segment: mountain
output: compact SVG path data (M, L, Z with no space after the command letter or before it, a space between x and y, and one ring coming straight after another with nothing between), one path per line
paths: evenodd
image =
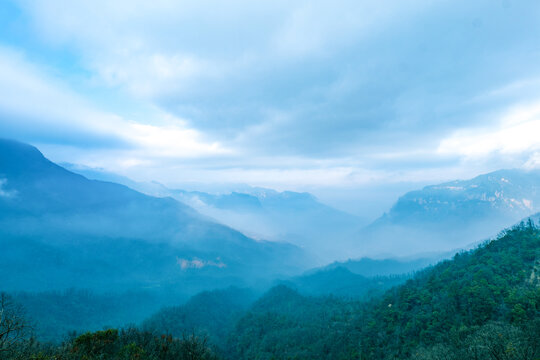
M90 331L95 331L111 326L118 327L140 322L160 309L167 300L150 290L133 292L100 294L84 290L69 289L60 291L32 292L19 292L12 294L14 302L22 306L25 316L32 325L33 335L41 341L59 343L65 339L67 334L74 332L80 333Z
M234 359L289 359L423 359L427 360L446 359L450 360L497 359L538 359L540 353L540 231L532 222L526 222L505 231L495 240L489 241L470 251L457 253L452 259L443 261L418 273L404 284L394 287L381 296L367 302L331 297L316 297L303 295L291 288L281 285L269 290L240 319L230 336L225 358Z
M253 188L250 193L232 192L228 194L221 194L217 195L199 192L190 192L178 190L173 190L171 196L194 207L200 212L256 238L264 238L273 240L290 242L314 254L324 262L350 256L349 250L352 244L353 235L361 229L362 220L355 216L335 209L320 202L312 194L287 191L281 192L260 188Z
M254 303L251 307L236 324L235 331L229 334L228 348L224 351L225 359L357 359L349 349L358 347L358 332L350 322L362 312L363 306L361 302L348 300L343 298L306 296L284 285L280 285L271 289Z
M228 334L232 331L235 323L257 298L253 290L242 288L230 287L228 288L202 292L192 297L184 305L167 307L160 310L143 322L142 327L146 330L161 334L169 334L179 338L189 333L203 334L208 335L213 344L223 346Z
M183 345L192 358L210 358L193 354L203 348L211 348L219 359L363 359L383 360L396 359L425 360L536 360L540 355L540 230L529 220L500 233L497 239L486 241L473 250L459 252L452 259L446 260L417 273L404 283L366 301L344 297L307 295L284 284L273 287L254 301L255 292L235 287L198 294L183 305L164 308L142 324L143 331L132 327L118 331L114 329L81 335L57 346L33 342L19 342L16 351L18 358L73 356L77 358L84 356L109 358L113 352L119 356L134 355L150 359L159 348L168 354L174 338L167 334L174 334L189 342ZM343 267L326 271L322 278L335 271L343 273L343 277L328 276L338 284L351 276ZM99 298L88 301L107 308L107 298ZM68 311L79 308L68 302L69 296L64 301ZM46 306L36 310L35 315L48 310ZM161 343L155 343L152 339L162 339ZM213 344L207 344L206 334ZM83 292L76 297L87 297Z
M540 355L540 306L540 231L531 220L502 232L496 240L488 241L472 251L458 253L454 257L418 274L404 285L388 291L382 299L373 305L364 321L367 326L365 336L370 339L364 343L366 352L371 352L374 358L407 358L415 351L438 351L445 347L449 359L478 358L537 359L534 355L519 354L518 351L526 350L525 343L519 344L520 341L534 340L537 354ZM489 342L487 331L494 329L495 341L505 341L509 331L517 336L521 330L532 331L532 339L513 340L515 346L523 345L524 349L519 349L503 346ZM498 357L492 353L488 356L480 353L491 347L503 349L507 357ZM372 334L386 333L386 341ZM478 353L468 353L475 348Z
M188 191L180 189L171 189L157 182L136 182L127 178L99 169L95 169L73 164L65 164L70 170L93 179L118 182L144 193L158 197L169 196L195 209L200 213L210 217L221 223L236 229L253 238L292 243L304 249L319 258L321 264L337 259L343 259L356 255L348 251L353 247L355 236L360 230L364 222L361 218L336 209L322 203L313 194L288 191L279 192L269 189L244 186L240 190L224 193L211 193L200 191Z
M446 257L451 257L452 254L445 253L443 254L438 254L437 256L413 258L412 259L404 258L370 259L370 258L350 259L346 261L332 263L324 267L324 269L331 269L344 268L355 274L367 277L389 276L404 275L411 274L414 272L436 263L440 260Z
M115 183L127 186L128 187L144 194L156 197L165 197L170 196L170 190L163 185L155 181L149 182L141 182L135 181L125 176L119 175L101 168L95 168L82 165L64 162L58 164L71 172L72 172L83 176L88 179Z
M326 268L308 272L308 273L285 280L279 281L280 284L285 285L297 291L302 295L315 296L334 296L361 299L367 299L381 294L386 290L393 286L403 283L408 279L408 275L386 277L384 276L371 277L369 278L352 272L345 267L338 267Z
M198 213L194 209L171 198L158 198L142 194L125 186L109 182L91 180L67 170L46 159L35 147L10 140L0 140L0 238L2 253L0 288L7 290L43 290L75 287L96 288L104 291L108 289L151 288L169 287L181 292L190 293L212 287L254 281L276 275L292 274L306 268L310 261L300 249L288 244L254 240L226 226L221 225Z
M420 190L410 192L401 197L388 212L360 232L360 245L356 252L367 255L380 254L407 255L421 252L446 251L469 245L474 241L494 237L499 229L511 226L523 218L540 211L540 170L527 171L514 169L497 171L467 180L459 180L426 187Z

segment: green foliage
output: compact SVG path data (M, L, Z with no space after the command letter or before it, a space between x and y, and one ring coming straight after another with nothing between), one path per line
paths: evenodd
M390 290L379 303L373 304L365 319L364 350L367 355L377 358L383 358L389 353L401 358L411 355L413 349L419 346L427 346L462 338L490 321L498 321L519 326L537 319L540 315L540 290L536 279L530 280L540 258L540 234L538 229L530 223L520 225L502 234L497 240L488 242L474 251L459 253L451 260L445 261L430 269L424 271L404 285ZM374 334L385 334L382 337Z
M498 359L478 352L488 346L505 347L507 356L499 359L529 359L530 353L538 356L540 336L537 331L540 317L540 231L530 222L502 233L497 240L488 242L473 251L458 253L454 258L422 271L404 284L388 291L380 298L364 303L328 297L322 298L305 297L287 288L275 288L258 301L239 322L230 337L228 355L232 359L404 359L412 357L419 359L459 359L459 350L468 347L480 355L476 359ZM518 348L529 348L529 354L519 355L510 345L519 344Z
M333 295L342 297L355 298L359 300L364 300L382 295L385 291L394 286L404 283L410 276L404 275L366 277L352 272L344 266L338 266L319 270L315 272L292 278L282 283L295 289L300 293L304 295L318 296Z
M228 333L233 330L234 325L244 312L254 300L255 296L250 290L233 287L211 291L206 291L194 296L184 305L164 308L145 321L142 325L144 329L154 332L171 334L173 336L180 337L184 334L189 333L195 333L207 335L212 342L217 345L223 345Z
M160 308L159 304L170 300L149 291L136 291L106 294L97 294L87 290L80 290L71 289L60 292L51 291L32 293L18 293L13 296L14 300L25 308L27 317L34 324L34 335L42 341L48 341L57 343L62 341L68 333L73 332L79 333L100 330L106 327L114 328L142 321ZM179 299L175 295L173 299Z
M202 293L183 306L165 309L144 323L148 331L134 329L97 331L76 337L59 346L45 346L28 339L21 342L18 351L7 359L64 359L160 360L177 359L215 359L218 351L211 348L205 338L194 334L209 333L220 348L218 353L226 359L349 359L474 360L539 360L540 354L540 231L529 221L505 232L496 240L485 243L473 251L457 253L453 258L421 271L405 283L389 290L381 296L365 302L356 299L328 296L306 296L284 285L275 287L249 306L248 296L237 289ZM183 334L190 330L194 331L190 337Z
M500 322L493 322L482 326L473 332L462 341L456 344L437 344L427 348L421 347L414 350L410 360L487 360L491 359L498 360L537 360L540 356L540 333L540 323L536 323L532 326L522 329L506 323Z
M51 346L27 343L21 343L18 353L4 359L11 360L27 359L38 360L171 360L213 360L218 359L207 343L207 339L193 335L177 338L164 335L159 336L132 328L133 329L121 330L111 329L84 334L68 341L64 344L59 346Z
M73 345L72 350L73 353L79 355L82 359L87 358L89 359L94 358L98 358L104 356L111 357L115 351L116 344L118 339L118 330L114 329L108 329L110 330L99 331L92 333L86 333L76 338Z
M306 297L285 286L282 285L274 288L254 304L251 310L237 323L235 332L231 334L229 341L228 357L232 359L270 359L279 358L302 359L323 358L346 359L353 358L357 348L355 339L359 336L350 325L352 320L362 314L362 303L333 297Z

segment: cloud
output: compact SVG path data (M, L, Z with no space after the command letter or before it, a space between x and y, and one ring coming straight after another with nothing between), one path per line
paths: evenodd
M70 2L54 1L22 1L23 6L30 15L37 32L48 42L73 49L81 58L82 63L106 86L119 87L187 121L190 126L225 144L261 154L275 153L322 157L372 151L376 148L416 144L443 138L458 125L486 122L485 113L511 105L508 97L494 101L478 96L540 72L538 54L530 52L540 30L537 14L540 6L532 1L516 3L479 1L472 4L466 1L389 1L377 2L341 0L336 2L318 1L234 1L225 3L217 1L186 2L158 1L151 4L143 1L118 1Z
M227 1L97 1L18 0L24 21L20 24L39 47L0 48L0 131L38 144L55 159L114 170L139 179L150 177L166 182L185 181L216 181L241 182L285 188L307 186L363 186L369 183L447 179L505 166L520 166L533 158L538 146L531 134L538 130L534 115L520 115L524 123L512 123L502 119L523 104L533 104L540 96L540 54L537 50L540 4L535 1L433 1L423 0L389 1ZM55 62L55 53L69 53L68 67ZM73 75L71 67L77 68L82 74Z
M156 157L185 158L224 154L231 152L217 142L207 142L197 130L189 128L183 120L159 110L150 111L147 122L134 121L119 114L102 109L80 93L73 90L62 81L48 74L46 69L32 63L21 53L7 48L0 48L0 129L3 137L12 137L39 144L56 146L59 152L65 150L65 146L84 150L90 148L100 156L111 157L117 156L119 161L129 165L131 158L139 158L134 162L149 161Z
M4 136L13 136L29 138L38 138L43 141L71 142L76 143L80 146L91 143L97 146L104 144L110 146L121 143L120 138L109 135L118 121L117 117L111 114L101 113L92 108L85 100L73 92L54 77L45 75L45 71L27 61L23 54L8 48L0 47L0 115L2 119L0 127Z
M540 167L540 152L534 152L529 158L524 165L525 169L530 169L528 170L535 169L539 169Z
M457 130L450 136L442 140L437 151L442 154L458 154L470 158L486 157L496 152L502 155L525 154L529 154L540 150L540 141L538 137L540 133L540 100L534 103L515 107L508 111L506 115L502 116L495 125L490 125L489 127L473 128L468 128Z
M296 145L289 149L306 147L306 137L324 141L317 132L328 131L327 123L340 122L338 128L362 129L377 122L359 114L359 108L373 105L358 103L358 88L366 79L357 78L367 75L361 69L347 70L352 64L344 64L344 52L353 51L355 57L367 50L361 42L396 21L396 16L410 16L423 11L422 1L406 1L390 6L390 2L376 6L368 2L346 1L331 4L324 1L303 1L295 3L277 1L263 2L235 1L224 6L220 1L178 2L161 1L151 6L144 2L116 2L100 1L89 3L49 1L22 2L31 15L37 29L47 40L75 48L88 68L110 86L122 86L137 95L146 98L188 120L194 126L224 140L259 123L267 126L270 144L281 139L275 133L292 130L295 137L299 127L308 133L303 137L297 137ZM277 112L289 114L286 128L272 126L274 120L271 114ZM345 96L358 105L349 104L344 110L328 119L330 113L343 106L340 96ZM351 76L356 77L351 84L343 86ZM355 113L343 116L352 106ZM247 146L254 147L257 143L249 142Z

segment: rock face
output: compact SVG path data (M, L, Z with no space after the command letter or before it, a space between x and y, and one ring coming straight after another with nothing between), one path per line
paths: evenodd
M44 289L74 287L106 288L129 287L181 286L188 292L218 283L222 286L232 283L241 283L276 274L293 273L308 266L308 261L301 250L291 245L254 240L233 229L219 224L200 214L192 208L171 198L158 198L142 194L125 186L109 182L91 180L67 170L46 159L35 147L10 140L0 140L0 242L3 248L0 287L6 289Z
M426 187L421 190L409 192L399 199L389 212L362 231L361 249L366 253L383 252L397 254L404 254L422 251L451 250L496 235L499 229L506 227L540 210L540 171L508 170L500 170L468 180L460 180Z

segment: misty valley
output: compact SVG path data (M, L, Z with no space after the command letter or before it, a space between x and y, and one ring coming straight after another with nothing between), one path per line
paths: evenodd
M540 360L540 0L513 0L0 0L0 360Z
M216 193L172 189L158 183L140 183L114 174L70 164L58 165L46 159L36 147L13 140L0 139L0 359L457 359L540 359L540 170L500 170L470 179L432 185L404 194L381 216L368 224L358 217L325 204L310 194L248 187L243 191Z

